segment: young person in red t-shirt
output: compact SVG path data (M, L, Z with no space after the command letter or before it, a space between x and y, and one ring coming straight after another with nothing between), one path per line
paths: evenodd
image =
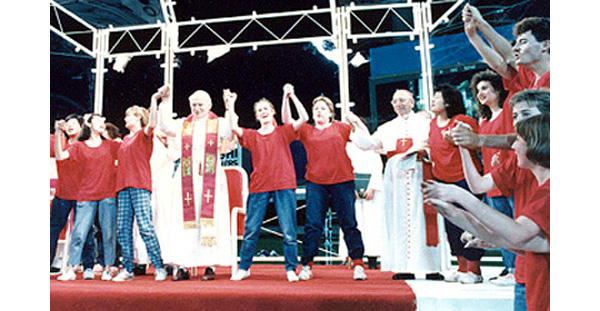
M71 159L77 164L80 175L80 180L77 198L76 215L69 250L68 269L57 279L62 281L75 280L76 276L74 267L81 261L82 247L93 223L96 213L98 213L102 232L104 259L105 265L101 280L112 280L110 266L114 266L116 254L116 194L115 190L117 153L120 146L120 142L105 139L101 136L105 129L105 118L98 114L92 114L85 118L83 128L77 142L67 150L62 149L62 139L55 140L55 153L57 160ZM55 125L56 134L60 135L64 121L57 121Z
M346 145L350 140L350 134L353 128L348 124L333 120L334 114L333 102L325 96L318 96L312 102L312 115L315 125L304 124L299 131L300 139L307 152L306 178L307 182L306 191L306 213L305 232L303 240L303 254L301 260L303 266L298 276L302 280L310 280L313 275L311 270L313 259L317 254L321 235L323 231L326 212L330 202L333 209L337 214L347 247L349 256L352 260L355 280L365 280L367 277L365 273L363 260L364 250L361 233L357 227L357 223L355 215L355 191L353 167L346 151Z
M285 268L288 281L293 282L299 280L295 272L298 263L296 221L296 199L295 195L296 179L290 148L290 143L298 138L296 132L308 119L308 115L302 104L297 98L292 85L286 84L284 88L284 94L282 111L289 110L289 98L293 100L299 115L298 119L279 127L274 119L275 111L273 105L269 100L262 98L254 104L255 117L260 123L259 130L240 128L234 118L234 105L237 95L226 89L224 93L224 101L229 112L229 119L232 131L239 139L240 145L251 152L253 171L250 177L244 236L240 252L241 261L237 273L231 276L231 280L238 281L245 279L250 275L250 267L260 232L260 228L266 213L270 199L272 199L277 213L279 222L283 235L283 248L285 263Z
M462 169L461 160L459 149L451 140L449 133L458 122L468 123L477 133L478 125L476 120L465 115L466 111L460 91L456 88L447 84L442 84L436 88L431 105L431 111L437 116L431 121L429 134L430 158L433 163L432 172L435 179L443 182L455 184L463 188L468 189ZM480 260L486 251L479 248L465 248L460 236L464 231L445 219L444 223L451 250L451 254L457 257L458 265L458 270L444 277L447 282L459 282L469 284L480 283L484 280L481 275ZM481 171L481 165L473 151L471 155Z
M155 269L155 281L166 281L167 273L162 262L160 246L152 222L151 198L152 184L150 162L153 146L153 133L157 123L157 99L168 96L169 89L164 87L151 96L150 112L143 107L133 106L127 109L125 113L125 127L131 132L124 136L118 154L118 163L116 187L118 198L117 239L121 247L123 269L112 281L131 281L134 277L133 271L134 267L133 222L135 217L140 234L146 246L148 255Z
M471 85L472 95L477 99L480 114L479 135L498 135L505 134L503 127L503 112L510 109L507 100L505 103L506 93L503 89L503 84L502 77L498 74L490 70L477 72L471 79ZM486 193L483 199L486 203L502 213L512 218L514 213L514 201L513 197L505 197L497 188ZM504 269L500 275L491 279L491 283L499 285L510 285L514 284L514 276L515 260L516 254L508 250L501 248ZM505 150L493 148L480 147L484 171L484 174L489 173L493 167L506 160L509 155L509 150Z
M79 183L79 173L78 168L75 162L69 159L60 161L56 161L56 165L58 178L56 188L56 192L51 204L50 221L50 263L52 266L56 252L59 236L66 224L71 211L76 209L77 201L77 195ZM63 143L63 148L67 149L76 142L81 130L83 119L79 114L70 114L65 119L63 131L67 139ZM82 256L82 263L84 267L84 279L93 279L94 275L92 271L94 262L95 244L93 232L90 232L84 245ZM54 143L57 138L65 140L63 135L51 135L51 151L50 158L55 157ZM55 273L61 270L51 266L51 273Z
M429 203L433 204L439 212L459 226L472 233L485 242L511 249L525 251L526 283L526 293L527 309L531 311L550 311L550 114L540 114L516 123L518 138L513 144L517 165L522 170L528 170L533 178L533 183L523 184L520 177L511 182L513 188L526 188L527 195L524 199L520 213L514 220L498 212L462 189L454 186L433 182L424 183L423 190ZM466 210L457 209L452 203L461 204ZM508 183L502 186L509 187Z

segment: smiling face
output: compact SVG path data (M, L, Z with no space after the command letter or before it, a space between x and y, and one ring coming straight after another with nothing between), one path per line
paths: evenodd
M77 136L78 136L81 131L81 126L79 122L76 118L71 118L66 122L65 129L65 133L66 133L68 137L73 138Z
M130 131L138 127L141 127L141 117L136 114L137 113L131 112L126 113L124 120L125 122L125 127Z
M260 125L265 124L271 122L275 113L275 112L272 105L269 101L263 100L259 100L261 101L256 102L254 106L254 110L256 119L262 124Z
M99 116L92 116L90 122L90 128L92 132L99 134L99 135L103 133L106 128L105 122L106 118Z
M480 104L485 105L489 107L495 105L499 104L500 95L500 91L495 89L494 88L489 81L482 80L476 85L477 91L477 98Z
M517 37L515 44L512 49L515 59L517 65L530 65L537 62L542 56L549 48L549 42L548 40L541 42L536 39L533 35L531 31L526 32L521 34Z
M517 137L511 148L515 151L515 154L517 158L517 162L518 166L524 169L531 169L534 165L534 163L528 159L527 155L528 147L526 142L522 137L518 136Z
M395 112L400 116L405 116L409 114L412 109L414 105L414 100L412 96L408 91L404 90L397 90L394 94L391 103Z
M210 111L212 107L212 102L210 97L208 93L200 90L193 93L189 98L189 103L191 112L195 119L198 119L206 117Z

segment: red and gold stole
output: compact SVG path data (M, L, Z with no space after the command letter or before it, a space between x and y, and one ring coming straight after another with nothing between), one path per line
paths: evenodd
M202 231L202 243L211 246L216 242L214 226L214 201L216 185L216 175L218 155L218 118L214 113L210 112L209 113L206 125L205 136L204 161L200 165L198 169L198 174L202 176L202 192L200 206L200 224ZM193 128L193 115L189 115L183 122L181 150L182 154L181 161L182 195L184 228L187 229L197 228L195 208L195 196L192 171L192 160Z

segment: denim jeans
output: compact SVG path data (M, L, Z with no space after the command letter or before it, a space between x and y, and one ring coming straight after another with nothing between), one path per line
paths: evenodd
M65 226L71 211L76 209L77 201L73 200L65 200L55 196L51 204L50 221L50 266L53 263L60 234ZM85 268L92 268L94 260L95 244L93 232L90 232L86 239L82 254L82 262ZM76 213L74 213L74 218L76 217Z
M493 208L512 219L514 218L514 198L512 197L508 198L503 196L499 196L495 197L485 197L484 202ZM513 273L515 268L515 264L516 254L508 249L500 248L504 266L509 272Z
M286 271L294 271L298 264L297 243L297 239L296 200L295 191L291 189L286 189L269 192L251 193L248 196L244 235L240 253L241 260L239 269L248 270L251 266L253 254L256 248L261 226L265 216L270 198L272 198L278 217L279 225L282 231L284 237L282 242Z
M146 246L148 255L154 267L158 269L163 267L159 242L152 223L151 196L151 191L129 187L118 192L117 238L121 248L123 261L122 264L125 270L132 272L134 268L133 220L135 215L140 235Z
M526 297L525 292L525 284L520 283L516 283L514 289L514 308L513 306L514 311L527 311Z
M485 250L481 248L475 248L473 247L465 248L465 243L461 241L461 235L465 231L444 218L444 224L451 250L451 254L454 256L461 256L465 258L469 261L478 261L482 258L485 253ZM469 188L465 180L461 180L452 184L459 186L464 189L468 190ZM459 208L464 210L464 208L458 204L454 204Z
M307 181L306 202L306 213L305 232L303 240L303 253L301 261L303 265L309 264L317 254L321 236L324 228L325 215L330 203L333 209L337 214L341 228L344 234L344 239L351 259L362 259L364 254L364 245L362 239L361 233L357 227L357 223L355 213L355 202L354 181L345 182L337 184L327 185L318 184Z
M82 248L84 240L88 235L93 223L96 213L98 213L100 225L102 231L104 260L105 266L111 266L115 264L116 250L116 197L103 199L98 201L81 201L77 202L76 211L77 216L74 223L71 241L69 248L69 256L68 265L74 266L79 264L82 256Z

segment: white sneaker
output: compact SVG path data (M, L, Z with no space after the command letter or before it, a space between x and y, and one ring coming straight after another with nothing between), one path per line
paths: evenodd
M155 271L155 281L165 281L167 278L167 272L165 268L160 268Z
M481 283L483 282L483 278L481 275L473 274L475 273L469 271L460 277L460 282L463 284L474 284Z
M515 285L515 281L514 274L510 273L509 274L497 278L489 281L491 282L489 283L500 286L511 286Z
M312 272L309 266L303 266L302 269L298 275L299 280L304 280L302 281L310 280L313 276Z
M112 275L109 268L107 268L103 271L101 279L104 281L108 281L112 280Z
M355 266L353 270L354 270L353 279L356 280L366 280L367 278L367 276L364 271L364 267L359 265Z
M245 279L249 277L250 273L249 270L244 270L240 269L229 279L232 281L240 281Z
M129 272L125 269L123 269L116 277L112 278L112 281L119 282L128 281L132 281L134 278L134 274L130 272ZM105 277L105 273L103 273L102 277L103 281ZM110 276L110 272L108 275Z
M453 271L452 273L448 275L444 275L444 281L449 282L460 282L460 281L464 274L465 276L467 273L457 271Z
M286 272L287 278L289 282L295 282L299 281L299 277L296 275L295 271L291 270L290 270Z
M60 276L56 279L60 281L67 281L76 280L76 275L73 267L67 267L65 272Z
M89 269L85 269L83 273L83 279L86 280L93 280L94 278L94 273L92 269L88 268Z

